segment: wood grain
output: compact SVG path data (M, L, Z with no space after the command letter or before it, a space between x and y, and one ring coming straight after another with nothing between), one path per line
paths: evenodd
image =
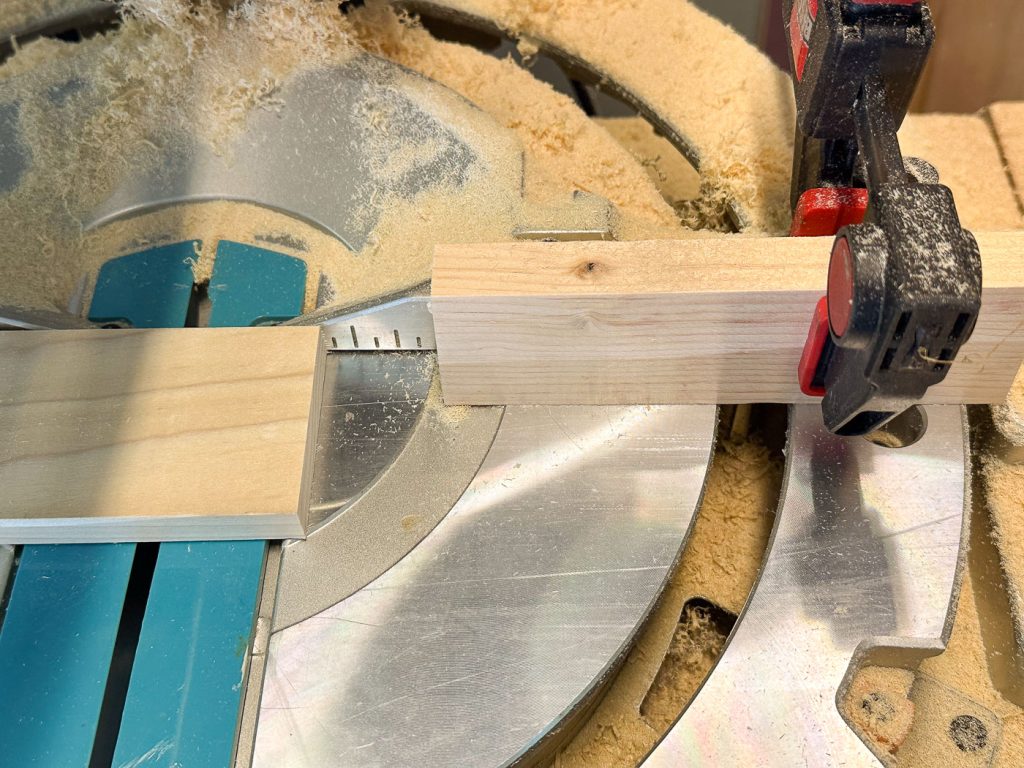
M451 404L581 404L798 402L810 400L799 392L795 373L815 302L823 295L832 238L762 238L728 236L689 240L606 243L508 243L488 245L445 245L436 247L431 298L444 400ZM928 403L1001 403L1024 356L1024 233L978 233L984 265L984 306L975 331L946 380L928 392Z
M1020 210L1024 213L1024 101L993 103L987 111L997 143L1006 164L1006 172L1016 196Z
M9 331L0 333L0 490L0 543L38 543L303 537L325 353L318 328L289 328L57 331Z

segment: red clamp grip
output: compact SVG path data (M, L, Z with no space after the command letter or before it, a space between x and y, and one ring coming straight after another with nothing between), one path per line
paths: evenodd
M862 223L868 204L868 190L860 188L816 188L805 191L800 197L795 208L790 236L819 236L834 235L844 226Z
M801 391L806 395L814 397L823 397L826 393L824 382L824 370L820 370L824 351L830 337L827 297L822 297L816 305L808 335L798 367L798 378Z
M844 226L862 223L868 204L868 190L858 188L816 188L807 190L801 195L795 209L790 236L819 236L834 235ZM802 392L808 396L821 397L825 395L824 373L827 361L825 353L830 342L830 327L828 297L822 297L816 305L807 338L798 367L798 380ZM838 293L841 287L849 292L851 286L834 284L832 266L830 262L829 279L829 290ZM846 284L850 280L846 274Z

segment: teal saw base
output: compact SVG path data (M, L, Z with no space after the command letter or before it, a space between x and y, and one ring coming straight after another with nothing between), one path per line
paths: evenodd
M193 289L193 265L198 253L199 241L186 241L149 249L110 260L99 271L88 317L94 322L126 322L136 328L165 328L182 327L185 323Z
M22 551L0 636L0 764L23 768L88 768L135 552L136 544L104 545L62 545L25 547Z
M291 319L302 312L308 266L302 260L250 245L223 240L218 243L213 270L208 288L211 305L210 326L247 327Z
M190 768L225 768L231 764L241 695L244 689L248 655L266 549L264 541L236 542L189 542L161 545L136 654L112 766L186 766Z

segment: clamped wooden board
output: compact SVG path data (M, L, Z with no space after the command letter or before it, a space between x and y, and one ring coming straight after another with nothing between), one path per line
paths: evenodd
M450 404L616 404L813 402L799 390L797 367L807 334L807 321L821 295L833 239L724 236L676 241L466 244L436 247L431 298L444 400ZM943 382L929 390L925 403L1001 403L1024 357L1024 232L976 232L984 264L983 306L976 329Z

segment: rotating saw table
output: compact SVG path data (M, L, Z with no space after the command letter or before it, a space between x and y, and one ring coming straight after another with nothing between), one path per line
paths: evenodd
M314 464L312 526L305 541L36 547L2 551L8 595L0 636L2 715L0 740L16 765L247 766L498 766L544 762L577 730L609 687L659 599L686 546L715 449L719 418L714 406L445 408L440 402L425 285L410 285L352 304L333 276L310 269L293 246L310 226L359 254L397 198L412 204L443 185L458 187L477 177L522 196L523 151L504 140L504 129L436 83L366 53L343 64L297 73L279 86L277 110L251 113L228 153L215 153L185 130L161 145L160 159L127 176L89 212L83 225L92 232L181 206L224 201L272 209L296 228L220 238L209 282L196 287L189 262L203 234L172 230L162 218L83 277L73 302L91 322L149 326L321 323L331 341ZM798 405L788 411L785 478L775 525L757 583L710 678L642 764L795 765L811 754L830 755L830 764L873 765L877 760L841 716L836 704L860 664L912 667L946 645L959 586L971 493L966 416L956 407L929 407L925 436L901 450L827 434L816 408ZM587 213L593 201L580 197L564 211L537 218L525 204L512 215L507 236L613 236L613 219ZM19 101L0 98L0 145L6 147L0 190L15 190L33 159L18 137ZM368 158L410 145L432 147L395 178L382 179ZM6 325L29 328L85 322L6 306ZM383 107L390 145L367 147ZM732 218L743 224L752 214L736 208Z

